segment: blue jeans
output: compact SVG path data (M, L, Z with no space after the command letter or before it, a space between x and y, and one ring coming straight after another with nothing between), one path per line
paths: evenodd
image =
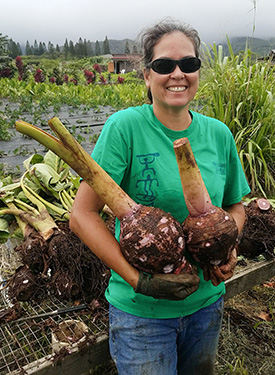
M221 297L217 302L191 315L179 318L169 319L155 319L141 318L124 312L110 305L110 333L109 338L110 352L113 359L116 364L119 375L213 375L214 371L214 365L222 320L223 310L223 298Z

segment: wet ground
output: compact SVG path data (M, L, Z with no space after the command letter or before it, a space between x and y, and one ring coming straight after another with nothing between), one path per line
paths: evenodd
M47 124L48 120L56 115L69 130L87 152L91 152L100 133L103 126L107 119L115 110L110 107L104 107L92 109L82 108L73 108L64 105L59 112L55 113L52 108L47 109L39 118L35 123L34 116L28 112L20 114L21 119L34 125L40 127L47 132L51 133L51 131ZM23 162L30 156L35 153L44 154L47 150L40 144L34 140L19 133L15 129L11 129L12 138L8 141L0 141L0 163L2 163L8 168L23 171ZM0 106L0 115L5 116L5 106L8 102L2 102ZM18 105L9 103L9 110L18 109Z

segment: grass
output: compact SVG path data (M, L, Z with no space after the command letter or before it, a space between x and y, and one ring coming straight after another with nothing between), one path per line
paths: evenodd
M210 48L206 48L203 60L203 67L201 77L201 85L197 95L197 99L201 106L201 113L216 118L228 125L234 137L239 155L253 194L260 194L266 197L275 193L275 167L274 163L275 147L275 101L274 78L275 74L274 67L270 62L256 62L249 49L245 50L242 54L235 56L228 40L230 55L225 57L221 46L214 45Z

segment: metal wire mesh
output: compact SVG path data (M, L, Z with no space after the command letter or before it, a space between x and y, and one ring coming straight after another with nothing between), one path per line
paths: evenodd
M50 356L54 354L52 336L62 322L73 319L79 322L83 322L88 328L87 336L95 338L107 333L108 327L108 313L106 309L102 307L100 311L100 316L92 315L88 312L69 313L46 318L34 319L18 322L14 321L0 324L0 375L15 374L21 371L24 366L29 365L38 360L45 358L45 362ZM27 305L23 306L23 316L36 315L42 313L51 312L66 306L62 302L55 300L51 299L45 302L41 305ZM1 309L8 307L1 296ZM73 338L72 341L68 340L67 345L71 347L74 343ZM73 337L73 332L67 336Z
M101 301L99 307L94 309L89 308L86 310L84 309L78 312L73 312L48 316L42 318L28 319L28 317L37 315L43 313L51 313L68 306L65 302L60 301L54 297L50 296L39 303L29 302L20 303L22 310L22 321L13 320L8 322L0 322L0 375L5 375L26 374L25 370L23 370L26 366L30 368L36 368L38 360L40 364L49 360L54 360L55 352L53 346L53 334L57 331L61 323L72 319L78 322L82 322L88 327L84 337L89 338L89 343L93 342L97 338L106 334L108 330L108 313L105 301ZM0 292L0 311L4 311L12 306L5 289ZM66 346L69 348L77 345L74 338L74 332L65 333L69 338L66 342ZM8 262L5 262L5 268L0 268L0 276L2 280L6 278L9 271L7 266Z

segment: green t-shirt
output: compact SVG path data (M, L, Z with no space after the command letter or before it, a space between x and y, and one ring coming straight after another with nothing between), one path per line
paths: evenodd
M220 207L227 206L239 202L250 190L244 175L237 152L233 136L226 125L215 119L193 112L191 125L184 131L176 131L166 128L154 115L152 106L146 104L139 107L132 107L118 112L109 117L105 124L92 154L93 159L110 175L135 202L150 206L158 207L165 211L171 213L181 224L188 214L183 195L173 144L175 140L184 137L189 139L195 157L213 204ZM171 318L188 315L215 302L225 291L224 282L215 288L211 282L205 282L201 269L199 269L200 282L199 289L182 301L159 300L140 294L135 293L132 287L113 271L105 294L108 301L116 307L128 313L143 317L154 318ZM116 236L119 240L119 223L117 219Z

